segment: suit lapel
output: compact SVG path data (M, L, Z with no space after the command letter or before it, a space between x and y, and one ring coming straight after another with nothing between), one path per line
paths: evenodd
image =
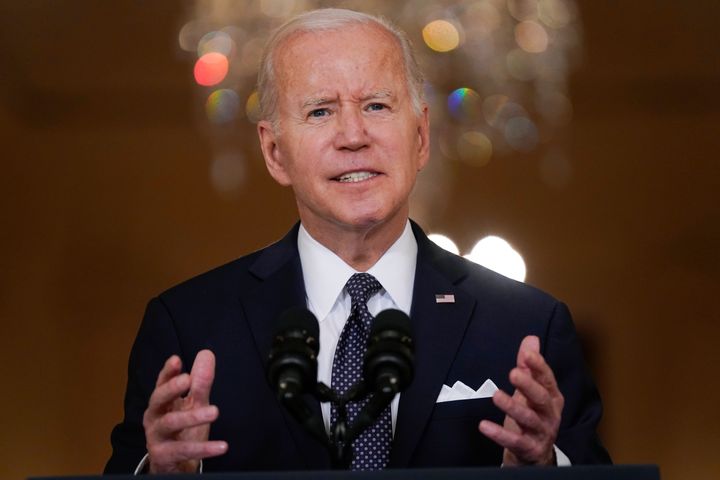
M256 288L241 293L240 300L260 355L263 365L270 349L275 326L275 321L281 313L291 307L306 305L306 297L300 260L297 250L297 234L299 223L280 241L265 249L250 268L250 272L261 281ZM329 466L328 454L324 446L310 437L278 401L277 408L281 409L285 422L301 456L309 468L321 469ZM317 415L321 415L319 403L312 398L310 405Z
M465 269L462 261L431 243L419 227L412 223L418 246L418 255L411 313L411 323L415 347L415 377L409 388L401 394L390 466L396 468L407 467L429 419L440 391L463 338L469 320L475 308L475 299L458 288L457 284L465 275ZM452 294L455 299L455 303L436 303L435 294Z

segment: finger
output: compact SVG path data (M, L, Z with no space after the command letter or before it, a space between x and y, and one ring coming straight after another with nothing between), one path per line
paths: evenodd
M543 431L543 425L542 421L536 412L527 406L524 402L512 397L499 389L493 396L493 403L507 415L514 420L517 425L522 429L527 431L538 432Z
M524 337L522 341L518 350L517 361L517 367L526 367L526 357L530 354L534 352L540 354L540 342L538 337L533 335L529 335Z
M510 373L510 382L520 391L530 404L544 410L548 409L552 400L552 394L545 386L541 384L526 370L515 368Z
M153 415L158 415L164 413L168 405L183 395L190 387L190 376L185 373L176 376L163 384L155 388L150 397L148 407L148 411Z
M507 449L514 453L518 458L526 458L533 448L533 443L531 439L517 432L512 431L488 420L482 420L479 425L478 429L484 435L502 447Z
M529 354L526 359L526 364L535 379L552 393L558 391L556 379L551 368L540 353L535 352Z
M182 363L178 355L173 355L167 359L164 365L159 374L156 382L156 386L166 383L169 379L175 376L180 372L182 367Z
M175 434L189 428L204 425L208 425L217 419L219 412L217 406L205 406L207 407L195 408L190 410L169 412L162 416L155 426L153 433L162 438L167 438L171 437Z
M208 405L209 401L210 391L214 380L215 364L215 355L209 350L201 350L196 356L190 375L191 379L190 394L193 400L193 405Z
M175 441L171 442L164 442L152 447L149 452L151 462L163 464L176 464L191 460L199 460L205 458L218 456L227 452L228 448L227 442L223 441L204 441L200 442L190 441Z

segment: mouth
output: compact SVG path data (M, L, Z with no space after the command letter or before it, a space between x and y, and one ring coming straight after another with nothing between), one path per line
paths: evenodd
M370 179L379 175L380 174L376 172L366 171L357 171L343 174L332 179L341 183L355 183L365 181Z

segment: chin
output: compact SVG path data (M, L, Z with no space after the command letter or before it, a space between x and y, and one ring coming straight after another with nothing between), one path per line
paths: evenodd
M359 215L357 212L347 218L348 221L343 223L349 226L359 229L369 229L389 223L398 218L398 212L379 211L367 212Z

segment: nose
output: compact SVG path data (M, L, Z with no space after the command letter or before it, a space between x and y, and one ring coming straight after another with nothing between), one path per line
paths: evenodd
M351 107L347 107L340 110L337 117L337 131L335 137L335 148L339 150L357 151L368 146L368 135L366 123L362 113L359 109Z

